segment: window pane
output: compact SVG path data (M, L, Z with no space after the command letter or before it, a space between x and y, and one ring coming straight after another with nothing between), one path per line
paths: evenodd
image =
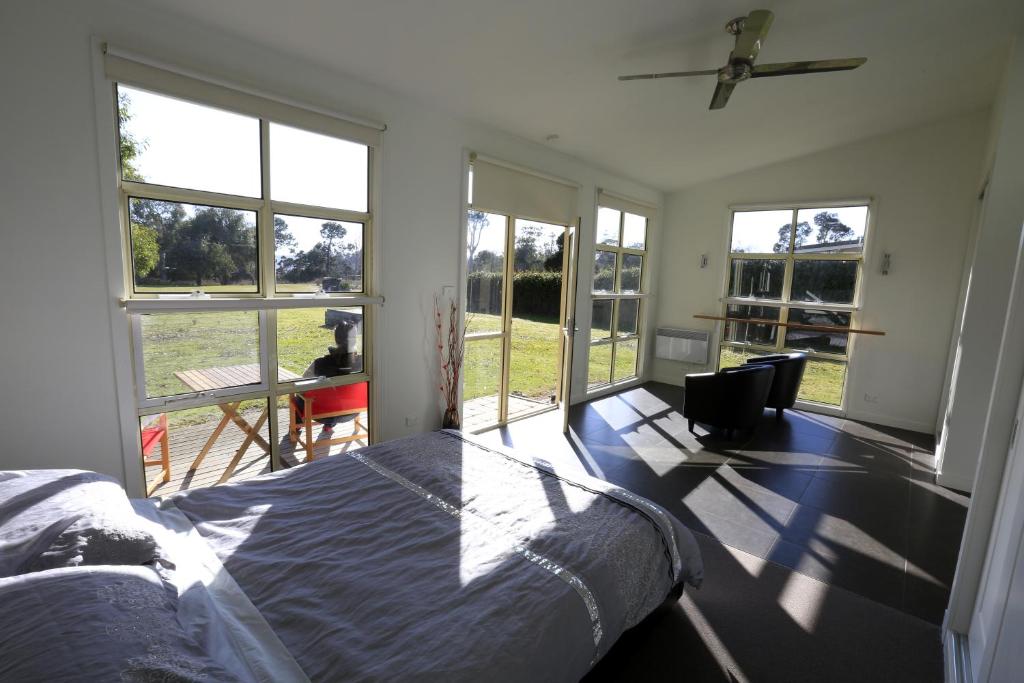
M350 210L363 212L367 211L368 182L368 146L274 123L270 123L271 162L271 192L273 200Z
M617 254L613 252L597 250L595 254L594 273L593 291L600 292L612 292L614 287L615 270Z
M645 217L629 213L625 213L623 227L623 246L628 248L641 249L645 249L647 220Z
M765 355L765 352L756 351L752 351L726 345L722 345L720 349L718 369L742 366L747 359L760 355Z
M601 244L615 246L619 246L619 230L621 213L617 210L599 206L598 210L596 240L597 244Z
M798 227L795 240L795 253L862 253L867 217L867 206L803 209L798 212Z
M363 224L288 215L274 215L277 292L315 292L321 288L326 292L363 292Z
M799 400L809 401L839 406L842 402L847 366L845 362L808 359L798 395Z
M796 260L794 266L791 300L796 301L805 301L819 303L852 303L854 299L858 267L858 261L824 260Z
M501 379L502 357L502 339L485 339L483 340L466 340L464 359L463 414L463 427L467 432L496 424L499 418L499 395Z
M268 399L262 398L224 404L178 410L140 417L140 448L147 487L154 497L166 496L184 490L207 487L224 481L237 482L271 471ZM281 458L285 464L298 464L289 452L282 449ZM211 446L195 469L190 470L207 443ZM243 445L247 445L234 467L229 466ZM287 433L287 413L281 412L285 426L281 433ZM243 427L254 434L252 438Z
M731 265L729 291L729 297L745 297L769 299L781 299L782 295L785 266L785 261L770 259L745 259L733 258Z
M466 330L468 334L483 332L495 332L502 330L503 280L505 261L507 216L469 210L467 223L467 315Z
M505 270L505 230L509 219L505 216L470 209L466 223L466 333L485 332L500 332L502 328L502 301L504 294L502 286Z
M141 90L118 84L118 105L122 178L129 180L214 192L255 197L261 197L260 129L258 119Z
M215 292L254 292L258 290L258 277L255 212L199 205L130 198L129 203L133 279L137 292L187 292L199 288Z
M622 335L637 334L639 306L640 303L638 299L619 299L617 326L617 335Z
M731 341L774 346L778 335L778 326L759 323L754 323L726 321L724 339ZM773 307L759 306L729 305L727 308L726 317L778 321L780 309Z
M813 330L804 330L797 328L786 328L785 346L800 350L808 349L823 352L842 354L846 354L849 334L847 333ZM817 309L804 309L790 308L788 322L805 325L850 327L851 314Z
M632 254L622 254L622 270L620 284L622 293L635 293L640 291L643 261L643 256Z
M301 378L328 377L359 373L363 371L363 307L348 307L344 308L314 308L284 309L277 312L278 382L294 381Z
M235 387L261 383L259 348L259 319L256 311L234 312L170 313L140 315L140 321L146 397L152 398Z
M619 342L615 344L615 348L614 381L619 381L636 376L637 358L637 340L630 340L623 342Z
M786 210L774 210L772 211L738 211L733 213L733 225L731 251L735 253L788 253L791 233L792 211Z
M604 344L602 345L590 346L589 350L588 369L588 388L591 389L609 384L611 380L611 364L612 344Z
M605 339L610 337L611 331L611 321L613 305L613 300L602 300L598 299L593 301L592 308L591 335L591 340Z

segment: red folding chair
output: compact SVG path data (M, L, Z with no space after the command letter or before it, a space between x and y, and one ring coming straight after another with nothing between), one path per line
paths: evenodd
M315 443L328 445L345 443L368 438L367 428L361 421L361 414L368 410L368 382L352 384L310 390L300 394L304 404L300 407L294 395L290 396L289 423L289 436L292 443L297 443L305 449L307 463L314 459L313 449L312 426L314 421L325 418L349 415L355 415L353 434L320 440ZM299 428L304 426L304 432L300 434Z
M141 429L141 443L144 469L157 466L162 468L161 475L147 482L147 496L151 496L160 485L169 481L171 473L169 445L168 419L166 414L161 414L155 422ZM154 457L153 451L158 443L160 447L160 453Z

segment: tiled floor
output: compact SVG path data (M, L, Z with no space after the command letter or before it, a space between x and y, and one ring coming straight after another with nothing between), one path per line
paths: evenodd
M791 410L778 423L770 410L752 436L732 441L698 426L696 435L689 433L682 412L683 388L652 383L572 408L568 439L551 438L560 430L558 414L543 415L488 433L484 437L544 454L642 494L666 507L696 532L716 538L724 544L935 623L940 623L948 598L966 513L967 497L934 484L931 436Z

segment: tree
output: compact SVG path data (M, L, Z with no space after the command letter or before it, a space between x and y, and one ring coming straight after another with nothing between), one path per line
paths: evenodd
M503 271L503 259L499 254L485 249L475 255L469 269L472 272L486 272L499 273Z
M792 223L788 223L779 228L778 233L779 237L773 248L773 252L779 253L788 252L792 227ZM797 224L794 246L797 247L804 245L812 230L811 226L806 221L802 221Z
M795 248L833 243L856 238L855 231L840 221L836 212L822 211L814 216L812 220L817 229L814 243L808 246L808 241L815 229L805 221L801 221L797 225L794 243ZM782 253L789 251L789 244L791 224L787 223L778 230L779 238L773 247L773 252Z
M294 253L297 246L297 241L290 231L287 222L279 216L274 216L275 247L280 255L287 249L289 253Z
M335 241L340 242L345 236L347 232L346 228L340 223L334 222L324 222L321 227L320 233L325 242L321 243L324 257L324 268L323 272L325 277L331 273L331 265L335 256Z
M484 228L489 227L489 217L483 212L471 209L468 213L467 242L467 262L472 264L481 239Z
M564 254L564 248L565 232L558 234L554 240L550 254L544 261L544 271L561 272L563 268Z
M198 287L210 281L226 284L242 279L255 283L256 259L255 228L246 221L245 214L231 209L203 207L190 218L164 227L161 241L166 251L166 264L174 280L193 282Z
M136 279L141 279L153 272L159 262L160 253L158 241L158 234L156 230L146 225L132 223L131 228L131 237L133 265Z
M837 213L825 211L822 211L814 216L813 221L818 228L817 237L817 242L820 244L830 243L852 239L855 235L854 230L840 221Z
M515 240L514 267L517 272L542 270L544 257L537 243L541 230L538 226L526 225L519 229Z
M135 165L136 158L147 145L146 141L137 139L127 128L127 124L132 117L130 111L131 101L126 93L118 93L118 100L119 152L123 179L133 181L143 181L144 177L139 172Z

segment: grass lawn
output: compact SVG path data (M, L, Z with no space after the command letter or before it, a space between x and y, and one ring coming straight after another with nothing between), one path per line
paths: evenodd
M143 316L142 332L147 394L152 397L176 395L191 390L173 374L178 371L259 363L258 313L252 311L234 312L156 314ZM313 359L324 354L334 342L333 331L320 327L324 321L324 308L303 308L277 311L279 366L301 376ZM222 413L216 406L169 412L169 418L174 425L194 424L219 418ZM357 342L357 350L362 352L361 339Z
M609 384L609 378L611 370L612 344L606 344L589 347L588 373L588 387L594 388ZM619 381L630 378L636 375L637 352L637 342L634 340L615 344L615 366L612 381Z
M841 405L846 372L846 365L840 362L809 359L805 369L798 399L837 406ZM728 347L722 347L720 358L720 367L731 367L742 365L747 358L765 354L761 352L747 352Z
M561 330L557 322L548 322L519 318L512 318L512 342L510 366L510 393L537 400L547 401L556 391L559 379L559 344ZM464 369L464 401L498 393L500 386L501 360L501 339L467 341ZM473 314L467 326L468 332L497 331L501 329L501 316L478 314Z

